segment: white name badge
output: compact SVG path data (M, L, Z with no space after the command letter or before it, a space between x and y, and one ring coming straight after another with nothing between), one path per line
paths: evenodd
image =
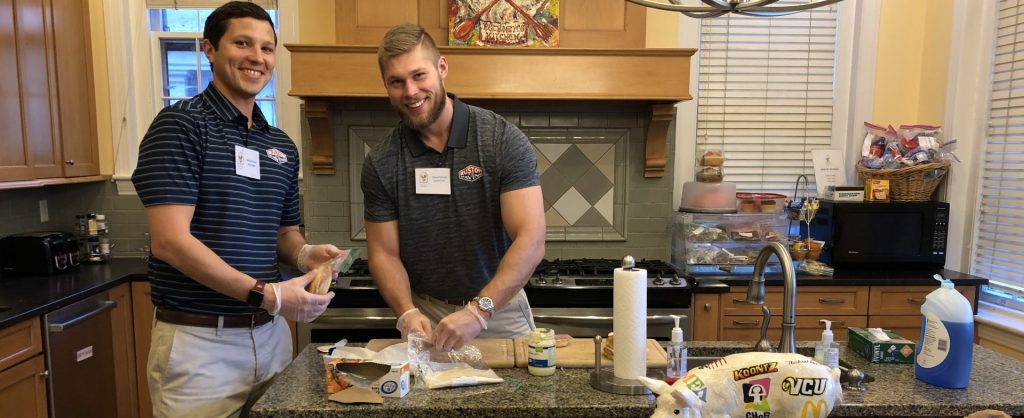
M236 174L246 177L260 180L259 154L256 150L252 150L241 146L235 145L235 152Z
M424 194L451 195L450 176L450 168L416 168L415 173L416 194Z

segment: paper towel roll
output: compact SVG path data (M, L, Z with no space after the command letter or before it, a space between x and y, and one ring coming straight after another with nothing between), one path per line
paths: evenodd
M615 377L625 379L635 379L639 376L646 376L646 325L647 289L647 271L643 269L631 269L615 268L613 278L613 327L614 337L613 341L614 355L613 364Z

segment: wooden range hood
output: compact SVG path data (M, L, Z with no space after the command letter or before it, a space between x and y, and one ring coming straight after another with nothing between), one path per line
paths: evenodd
M572 49L439 47L451 67L445 83L447 89L466 99L633 101L648 103L651 109L645 138L645 177L663 177L666 162L665 153L668 127L674 116L674 102L693 99L689 93L689 63L695 49ZM302 98L305 102L305 113L312 139L312 170L314 174L334 175L334 138L328 118L328 101L350 98L383 98L387 96L380 76L375 46L285 44L291 54L292 80L290 95Z

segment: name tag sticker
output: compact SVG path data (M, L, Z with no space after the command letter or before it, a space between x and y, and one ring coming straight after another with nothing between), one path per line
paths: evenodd
M450 181L451 177L449 168L416 168L415 173L416 194L451 195L451 186Z
M249 149L245 147L236 145L235 148L235 152L236 174L253 179L260 180L259 153L255 150Z

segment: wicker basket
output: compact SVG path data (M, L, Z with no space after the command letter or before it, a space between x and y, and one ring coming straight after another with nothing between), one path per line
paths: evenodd
M856 170L864 180L881 179L889 180L890 192L894 201L929 201L932 194L942 181L949 169L950 163L943 162L941 163L929 163L896 169L871 169L856 163ZM925 179L925 174L934 169L945 169L939 176L929 179Z

